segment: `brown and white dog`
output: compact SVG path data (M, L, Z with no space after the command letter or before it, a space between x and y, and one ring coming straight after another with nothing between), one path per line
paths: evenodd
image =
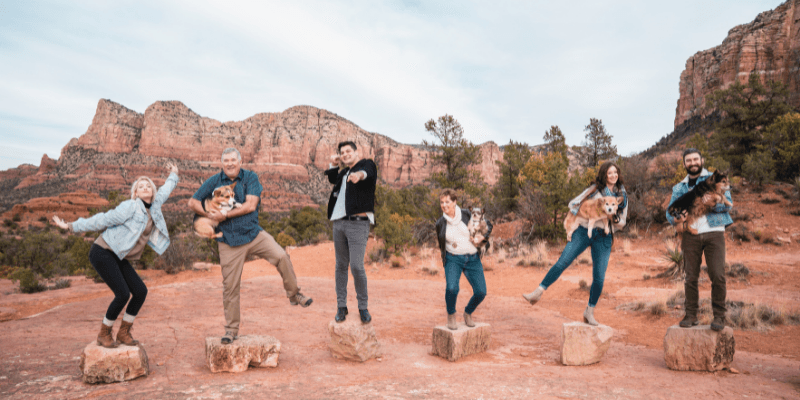
M619 206L623 201L623 197L606 196L599 198L585 200L580 206L577 216L569 211L564 221L564 226L567 233L567 240L571 241L572 235L580 224L578 217L588 220L588 237L591 238L594 224L599 220L603 221L605 234L609 234L609 221L613 220Z
M220 212L224 209L225 213L241 206L241 203L235 202L233 189L237 183L235 181L233 184L216 188L213 192L212 197L204 201L204 207L207 212L215 211ZM218 225L218 222L206 217L197 217L193 224L196 235L207 238L218 238L223 236L223 232L215 233L215 229Z
M676 233L681 233L687 230L694 235L698 235L698 231L692 226L700 217L709 213L712 208L719 203L723 203L728 206L732 206L725 196L725 192L731 189L726 172L715 171L710 177L699 183L691 190L680 197L673 202L668 209L669 214L676 218L683 213L687 213L687 220L682 224L676 224ZM708 202L703 201L707 195Z
M484 211L479 207L470 207L471 218L468 227L470 234L470 241L476 246L480 245L480 241L476 241L475 237L479 234L485 238L488 232L488 227L486 221L484 217Z

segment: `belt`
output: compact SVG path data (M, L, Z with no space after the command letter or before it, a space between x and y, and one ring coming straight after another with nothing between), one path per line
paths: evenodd
M346 216L342 218L341 219L341 220L360 221L369 221L369 217L365 216L359 216L355 215L357 216Z

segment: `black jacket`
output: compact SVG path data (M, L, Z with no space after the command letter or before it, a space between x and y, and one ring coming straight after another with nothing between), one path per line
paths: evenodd
M446 237L447 221L443 215L436 221L436 229L443 262L443 267L446 259ZM461 217L463 223L468 226L471 218L470 210L466 209L461 209L462 216ZM489 246L488 242L488 238L491 234L493 226L489 220L486 220L488 231L483 242L488 250ZM478 254L480 259L482 252L479 250Z
M370 159L362 159L355 164L352 168L352 172L361 171L366 171L367 177L354 184L348 182L346 193L345 206L346 215L349 216L367 212L374 212L375 194L377 178L377 169L375 163ZM351 169L345 168L339 171L338 166L324 171L330 183L335 184L329 198L327 215L330 220L344 177Z

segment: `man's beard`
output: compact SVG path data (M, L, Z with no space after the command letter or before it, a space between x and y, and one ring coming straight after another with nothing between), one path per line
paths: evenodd
M703 167L703 165L698 165L700 166L692 166L687 168L688 173L691 175L695 175L701 172Z

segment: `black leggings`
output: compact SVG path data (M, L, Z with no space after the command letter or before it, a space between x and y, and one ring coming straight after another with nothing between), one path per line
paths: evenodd
M106 318L113 321L118 317L126 303L130 300L126 312L131 315L136 316L144 302L147 294L147 288L128 260L121 260L111 251L94 244L91 248L89 254L89 260L96 271L116 296L107 309Z

